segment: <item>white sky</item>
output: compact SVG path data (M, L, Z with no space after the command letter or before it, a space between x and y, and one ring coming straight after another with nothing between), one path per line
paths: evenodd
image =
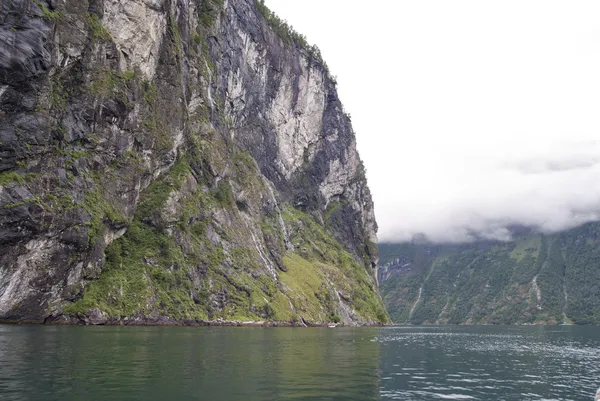
M347 111L351 114L360 153L365 163L376 207L380 241L406 241L420 232L435 241L467 241L475 237L508 239L507 225L522 224L548 231L555 231L600 218L600 1L502 0L438 0L265 0L269 7L319 47L333 74L337 76L339 93Z

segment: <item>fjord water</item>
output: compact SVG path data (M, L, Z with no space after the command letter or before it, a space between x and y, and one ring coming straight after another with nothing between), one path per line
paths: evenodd
M0 400L260 400L425 400L448 399L497 400L591 400L600 381L600 327L419 327L355 328L229 328L0 326Z

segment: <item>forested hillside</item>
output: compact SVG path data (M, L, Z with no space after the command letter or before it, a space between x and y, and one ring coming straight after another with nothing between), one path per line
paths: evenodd
M379 278L382 295L393 321L398 323L475 324L595 324L600 323L600 223L591 223L565 232L551 235L525 234L518 236L511 243L487 242L458 245L439 245L427 243L395 244L380 244L381 266Z

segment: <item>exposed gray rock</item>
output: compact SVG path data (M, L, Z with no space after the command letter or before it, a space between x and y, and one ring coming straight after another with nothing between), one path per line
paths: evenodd
M352 295L343 295L353 290L323 266L317 277L327 277L315 301L321 309L303 312L297 302L302 296L280 276L287 271L286 257L295 254L333 264L337 263L316 238L307 238L310 218L341 243L357 262L365 265L363 284L373 278L377 262L376 227L371 199L350 122L338 98L335 83L322 63L305 45L278 35L252 0L111 0L55 1L10 0L0 3L0 320L96 323L166 321L180 317L199 320L241 315L272 320L283 315L316 320L338 313L349 322L386 319L373 287L367 289L370 309L359 310ZM167 299L160 288L177 272L186 272L171 290L187 292ZM122 268L122 283L106 277ZM149 254L121 263L140 249ZM86 295L89 288L104 288L104 294ZM135 291L128 287L133 279L142 281ZM139 263L142 276L128 274ZM297 250L293 236L305 242Z

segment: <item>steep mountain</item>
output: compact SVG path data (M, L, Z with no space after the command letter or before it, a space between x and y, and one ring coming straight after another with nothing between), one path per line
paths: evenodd
M381 291L392 320L399 323L472 324L600 324L600 223L590 223L572 230L550 235L524 233L511 242L486 242L458 245L420 243L400 244L380 244L382 264L379 273Z
M256 0L6 0L0 2L0 321L104 324L129 323L205 323L211 321L277 321L314 323L334 320L355 323L388 321L374 282L378 257L373 206L350 121L337 95L336 85L318 51Z

